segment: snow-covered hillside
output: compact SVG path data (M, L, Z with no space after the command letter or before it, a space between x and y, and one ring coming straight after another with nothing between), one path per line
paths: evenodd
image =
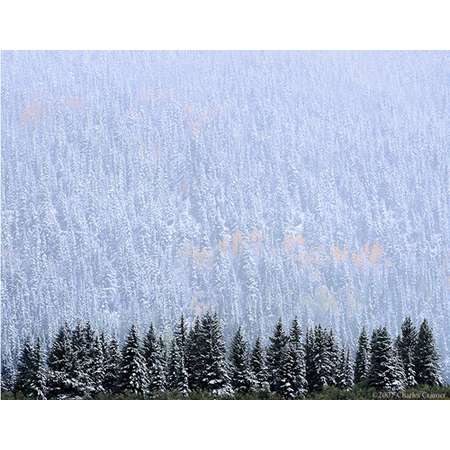
M407 314L417 322L425 316L432 323L449 377L450 368L449 179L450 55L443 52L404 53L228 52L2 52L2 355L10 359L27 334L48 336L65 320L88 319L122 337L133 321L145 328L150 322L167 331L182 312L189 318L210 308L220 313L228 336L242 322L250 337L269 334L278 316L287 321L297 315L303 325L318 323L334 327L343 343L354 345L360 328L387 324L394 333Z

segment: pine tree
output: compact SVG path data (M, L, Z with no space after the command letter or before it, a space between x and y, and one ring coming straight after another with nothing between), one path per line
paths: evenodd
M439 359L432 331L426 319L422 323L420 327L415 350L414 356L416 380L418 384L426 384L432 386L439 386L443 384L442 378L440 374Z
M136 327L133 325L131 328L122 352L120 371L121 379L121 390L124 392L129 392L136 395L143 396L147 393L148 385L147 371L145 361L140 348L139 339Z
M353 373L351 365L350 356L349 350L345 351L343 347L340 352L337 366L336 379L336 386L340 389L346 390L350 390L353 384Z
M284 398L292 398L294 394L293 388L289 380L288 371L289 370L288 347L289 337L285 334L281 320L280 318L275 327L274 333L272 337L270 337L270 343L267 353L270 390Z
M417 343L417 331L410 317L406 317L401 328L401 336L398 343L398 349L403 365L405 376L405 383L407 387L413 387L417 384L416 377L414 359L414 355Z
M121 388L120 383L120 378L121 356L116 338L112 338L109 343L109 345L105 346L104 355L104 376L103 385L105 392L112 394L119 393Z
M200 320L197 316L189 332L186 343L186 366L188 374L188 384L190 389L196 391L201 390L202 368L202 360L201 337L201 325Z
M153 325L150 325L149 330L144 340L143 347L143 351L144 359L146 364L149 384L148 387L149 391L153 396L165 390L165 368L164 349L154 330Z
M181 341L175 337L172 339L169 357L168 366L168 374L167 379L168 383L168 387L170 391L179 393L184 396L189 395L188 376L187 371L185 367L185 362L184 358L183 353L177 343Z
M247 344L242 334L241 328L239 327L235 334L231 344L230 361L231 359L231 384L235 392L240 393L249 393L253 386L253 383L251 374L248 363Z
M316 378L317 378L317 373L315 368L314 357L314 334L312 329L307 329L305 337L305 356L306 374L306 378L308 385L309 391L313 391Z
M370 365L370 350L368 337L365 328L363 328L358 341L358 346L355 361L354 382L356 384L367 381Z
M49 371L48 380L48 393L49 397L58 399L70 397L74 397L80 394L77 385L75 375L75 356L72 345L71 332L66 322L59 330L54 339L48 356L47 363Z
M2 392L10 392L14 390L14 372L10 364L6 361L2 359L1 364L1 386L0 388Z
M398 379L398 367L391 339L385 326L375 330L372 335L371 346L371 362L369 371L368 384L378 390L391 391L401 390L401 380Z
M18 364L16 381L14 391L16 394L20 392L27 398L34 399L46 399L46 374L39 339L37 341L34 347L29 339L26 338Z
M265 353L259 337L257 337L253 348L251 354L250 362L254 383L254 390L261 392L267 392L270 390L268 380L268 372L267 368L266 363Z
M231 387L226 359L226 351L221 328L217 315L208 312L202 317L200 331L200 348L201 352L200 359L200 371L201 375L200 384L201 389L206 390L214 395L223 396L232 394L232 387Z
M319 325L314 328L314 342L312 356L313 371L312 374L312 389L319 391L328 386L334 383L334 378L333 367L335 364L334 359L334 343L325 329L324 329ZM331 354L329 350L333 350L333 354Z
M289 337L288 350L288 379L293 391L293 398L301 398L306 394L308 385L306 379L306 370L304 350L301 340L301 330L297 319L295 318L292 323Z

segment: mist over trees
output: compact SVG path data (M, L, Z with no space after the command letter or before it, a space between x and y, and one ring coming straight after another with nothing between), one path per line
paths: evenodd
M305 389L304 377L319 387L329 382L347 384L348 355L333 351L334 340L356 349L361 330L385 323L386 328L359 340L358 377L370 377L368 349L374 343L377 352L392 346L398 366L385 369L397 375L401 362L406 383L433 378L433 355L420 367L412 342L428 343L427 326L414 336L400 325L406 315L416 323L425 316L433 329L447 379L450 371L450 304L448 294L448 251L449 245L448 158L449 54L439 52L2 52L2 161L2 329L2 360L6 367L14 367L30 333L44 351L51 352L55 387L61 370L86 371L103 377L100 367L68 367L58 356L68 343L64 325L86 320L120 342L106 344L116 356L102 366L114 386L119 347L127 336L127 356L121 355L121 374L134 368L136 389L146 382L130 331L132 323L144 331L152 324L168 334L182 313L188 320L213 308L223 321L227 343L241 324L251 342L252 357L248 366L242 364L243 342L235 335L235 370L218 390L233 386L245 391L252 366L261 385L283 389L283 373L266 380L267 363L261 359L262 343L253 345L257 336L269 336L280 317L288 324L298 315L301 329L311 329L303 350L288 342L291 329L281 330L270 358L284 358L295 367L296 393ZM161 355L169 355L171 372L154 387L169 384L183 390L197 381L183 355L191 344L178 341L152 344L154 374L160 373ZM300 357L317 359L317 347L321 358L314 374L300 364ZM36 359L35 343L23 357ZM339 379L329 372L332 364L339 366ZM334 329L332 338L314 325ZM100 340L89 350L95 354L103 344ZM388 336L400 335L399 342L390 342ZM224 349L216 348L219 362ZM318 344L308 349L308 340ZM76 392L80 385L67 386ZM218 338L211 332L211 344Z

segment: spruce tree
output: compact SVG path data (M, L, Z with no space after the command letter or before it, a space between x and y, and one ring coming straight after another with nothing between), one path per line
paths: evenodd
M235 392L240 393L249 393L253 386L253 383L251 374L248 363L247 344L242 334L241 328L239 327L234 336L231 345L230 355L231 365L231 384Z
M268 371L267 369L265 353L259 337L257 337L253 348L251 353L250 362L251 369L254 382L254 387L255 391L262 392L267 392L270 390L268 380Z
M49 397L58 399L78 396L79 392L77 385L75 373L75 356L72 344L71 332L66 322L58 331L54 339L47 359L47 363L49 371L48 378L48 393Z
M398 349L402 362L405 375L405 382L407 387L414 387L417 383L416 378L414 357L417 341L417 330L409 316L403 322L401 329L401 335L398 344Z
M186 361L185 361L188 374L188 383L190 390L196 391L201 390L202 386L201 379L202 381L202 360L201 337L201 326L200 319L196 317L187 337L186 344Z
M426 319L424 319L420 327L414 354L415 372L417 383L422 385L439 386L443 384L442 378L440 374L439 358L432 331Z
M148 385L148 389L151 395L156 395L164 391L166 383L164 349L163 344L157 336L154 329L153 325L151 324L143 342L143 351L144 359L146 364L149 384Z
M34 346L33 346L30 340L26 338L18 364L16 381L14 391L16 394L20 392L27 398L34 399L46 399L46 373L39 338Z
M143 396L147 394L148 384L147 371L145 361L141 351L137 330L134 324L131 328L123 349L122 354L120 370L121 382L121 390L124 392L128 392L136 395Z
M329 370L327 384L331 386L336 384L335 376L337 369L339 358L339 348L337 343L332 329L331 328L327 335L326 340L327 350L328 348L329 361L330 365Z
M312 358L313 362L312 385L312 389L318 391L334 383L334 374L333 372L335 364L334 360L335 356L335 352L333 339L326 330L319 325L314 328L314 337L313 354ZM329 353L333 349L333 354Z
M306 378L308 386L309 391L313 391L315 382L317 375L315 367L314 358L314 335L313 330L307 329L305 336L305 356L306 374Z
M284 398L292 398L294 394L293 386L291 385L288 374L289 368L288 347L289 337L285 334L281 320L280 318L275 327L274 333L272 337L270 337L270 344L267 352L267 356L270 387L271 391L279 395Z
M292 387L292 394L293 398L301 398L306 394L308 386L306 379L306 370L304 350L301 340L301 330L297 319L295 318L292 323L289 337L288 348L288 371L287 373L289 382Z
M14 372L10 363L2 358L1 365L1 384L0 388L2 392L12 392L14 389Z
M120 378L121 356L117 340L114 338L112 338L109 343L110 344L105 346L104 355L104 374L103 385L105 392L111 394L115 394L119 392L121 388L120 383Z
M189 395L188 376L185 365L185 361L183 353L178 345L179 340L175 337L172 339L168 364L168 375L167 377L168 387L171 392L177 392L184 396Z
M350 353L343 348L341 348L339 355L336 374L335 380L337 388L344 390L350 390L353 384L353 373L350 360Z
M354 380L355 384L366 382L368 377L370 365L370 351L369 340L365 328L363 328L361 333L359 337L358 344L355 361Z
M200 331L200 348L201 352L200 359L200 370L201 376L200 385L201 389L206 390L214 395L221 396L226 396L232 394L232 389L228 372L228 367L226 359L226 350L220 324L217 315L208 312L202 317Z
M401 390L402 387L401 382L398 377L398 367L392 342L386 327L383 327L375 330L372 335L371 346L371 362L369 371L368 384L378 390L391 391Z

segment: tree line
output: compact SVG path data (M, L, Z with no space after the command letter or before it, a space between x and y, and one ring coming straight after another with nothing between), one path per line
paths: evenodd
M227 349L218 315L209 312L193 320L190 327L182 315L170 339L164 339L152 325L142 337L134 324L121 348L116 338L94 330L90 323L78 323L72 328L66 323L61 327L52 340L47 356L44 355L40 339L24 341L16 369L2 365L2 391L12 391L16 398L40 399L95 398L102 396L131 396L135 398L157 398L166 392L186 398L196 392L203 392L219 397L253 394L262 398L300 399L331 386L346 391L357 385L385 392L399 392L418 385L441 386L443 382L439 366L439 358L431 328L425 319L418 330L409 317L404 320L398 337L392 339L386 327L374 328L370 338L366 330L361 330L354 359L349 349L339 344L332 330L318 325L305 331L304 337L297 318L285 329L280 318L266 344L258 337L250 347L240 326Z

